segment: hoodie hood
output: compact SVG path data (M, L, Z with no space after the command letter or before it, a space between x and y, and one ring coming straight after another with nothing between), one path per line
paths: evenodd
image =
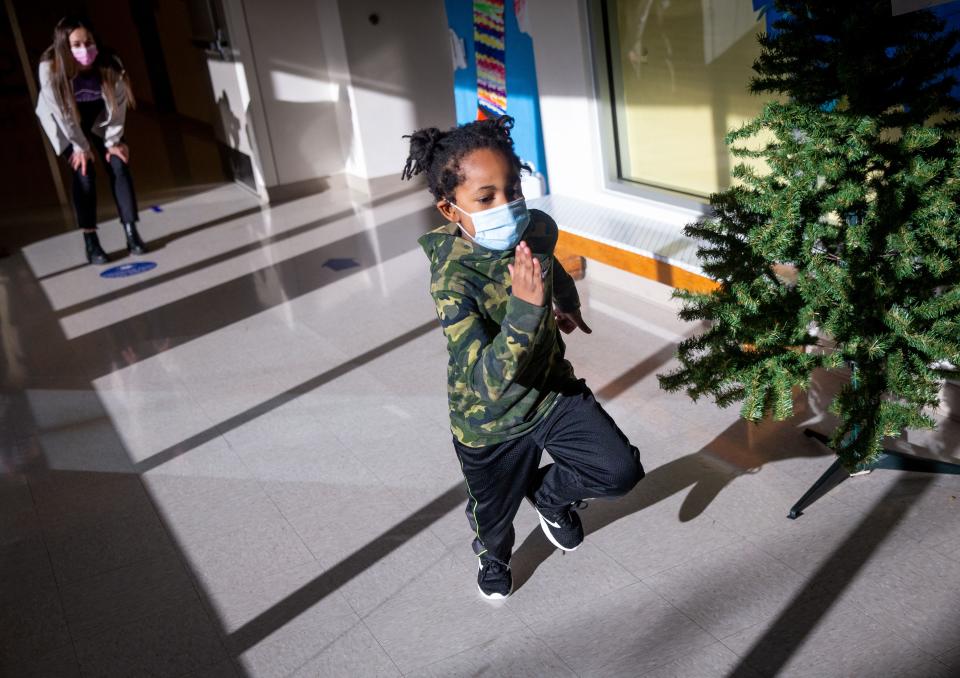
M513 256L513 250L507 250L501 251L488 249L469 240L461 235L459 225L455 223L450 222L421 236L418 241L430 261L432 272L448 262L456 262L473 268L477 265L490 264Z
M445 263L456 262L480 271L489 271L491 266L502 265L514 257L515 249L503 250L492 250L477 244L462 236L458 223L450 222L421 236L418 241L431 263L431 271L435 271ZM538 254L552 254L557 241L557 228L555 222L548 215L537 209L530 209L530 222L522 238Z

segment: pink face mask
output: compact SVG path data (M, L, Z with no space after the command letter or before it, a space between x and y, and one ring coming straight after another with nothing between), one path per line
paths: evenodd
M94 63L98 52L96 45L88 47L75 47L70 49L77 62L84 66L88 66Z

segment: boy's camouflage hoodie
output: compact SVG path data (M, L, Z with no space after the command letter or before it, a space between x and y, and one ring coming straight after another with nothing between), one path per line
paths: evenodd
M580 306L574 281L552 257L557 238L557 224L540 210L530 210L531 221L523 238L542 264L546 305L538 308L511 295L509 264L513 262L515 252L489 250L460 236L457 224L449 223L426 234L418 240L431 261L431 292L448 345L448 395L452 433L466 446L477 447L499 443L521 436L533 428L554 404L557 394L575 382L573 368L564 357L565 350L549 300L553 300L560 310L571 311Z

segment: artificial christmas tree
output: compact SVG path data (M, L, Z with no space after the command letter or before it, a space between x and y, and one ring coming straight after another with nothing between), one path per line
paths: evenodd
M960 64L957 33L945 31L943 22L927 10L892 17L890 0L776 0L779 18L760 40L762 48L750 89L757 94L778 95L755 120L728 135L727 142L744 161L734 170L735 186L710 198L715 214L685 228L687 235L700 240L703 270L720 284L712 293L677 292L684 302L681 318L710 321L709 329L679 345L680 367L659 379L666 390L686 389L690 397L713 396L721 407L742 401L742 417L755 421L770 415L781 420L792 415L792 389L808 387L814 369L851 369L851 378L831 405L840 422L829 442L846 472L871 468L883 454L882 440L907 428L930 428L935 421L923 411L936 403L946 364L960 365L960 154L956 133L960 104L951 92L957 83L952 71Z

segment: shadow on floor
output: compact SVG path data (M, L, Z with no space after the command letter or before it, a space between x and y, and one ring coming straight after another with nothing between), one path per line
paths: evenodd
M143 358L127 351L148 345L153 354L223 326L228 317L197 324L211 298L200 292L189 302L195 311L177 321L184 334L174 343L150 335L165 330L163 308L132 320L113 327L128 339L102 341L88 353L79 346L90 340L68 341L45 294L21 252L4 261L0 279L4 326L0 372L0 429L5 437L0 450L0 502L4 519L0 527L0 555L4 576L0 589L5 621L0 639L0 675L76 675L81 667L84 673L110 676L129 672L202 675L223 665L224 675L247 675L237 657L226 650L230 636L190 571L189 563L152 501L138 474L94 471L88 466L130 467L126 448L90 384L90 362L107 371L120 360L130 363ZM253 418L427 333L437 323L434 318L216 427L208 436L218 435L224 425ZM371 248L378 243L381 255L396 256L415 246L416 237L430 225L427 211L412 214L404 223L379 224L388 230L360 233L363 267L377 261ZM435 511L411 516L332 572L348 579L355 575L357 562L390 550L428 514L430 523L464 498L460 486L431 503ZM320 247L298 263L315 262L322 272L297 279L300 292L337 280L338 273L318 266L334 253ZM238 320L284 299L279 296L250 294L232 297L232 319ZM141 472L203 443L193 438L142 465ZM240 639L255 637L266 621L259 619ZM256 271L233 285L256 286ZM352 240L331 244L334 250L344 246L355 256ZM45 420L34 420L33 411L44 404Z
M750 428L757 426L738 419L734 424L697 452L689 454L647 471L646 477L627 495L613 501L599 500L590 502L589 507L580 513L586 535L596 532L616 521L643 510L678 493L687 491L677 516L679 522L687 522L701 515L719 494L732 482L740 476L759 472L764 464L795 458L810 457L829 458L829 453L796 430L792 437L796 444L791 446L779 445L762 446L753 442L748 462L744 464L742 456L736 465L730 462L724 449L739 444L746 439ZM512 562L515 588L519 589L555 550L537 526L523 541L514 554ZM784 518L788 507L795 498L784 497ZM795 429L792 424L780 424L780 428ZM756 457L759 452L764 456L761 460Z
M908 475L897 481L874 505L841 545L837 547L767 629L730 674L730 678L753 678L758 670L764 676L777 676L830 611L836 601L853 582L878 549L905 517L911 504L889 501L903 493L904 487L909 484L913 502L919 500L932 484L934 477L930 475L912 477Z

